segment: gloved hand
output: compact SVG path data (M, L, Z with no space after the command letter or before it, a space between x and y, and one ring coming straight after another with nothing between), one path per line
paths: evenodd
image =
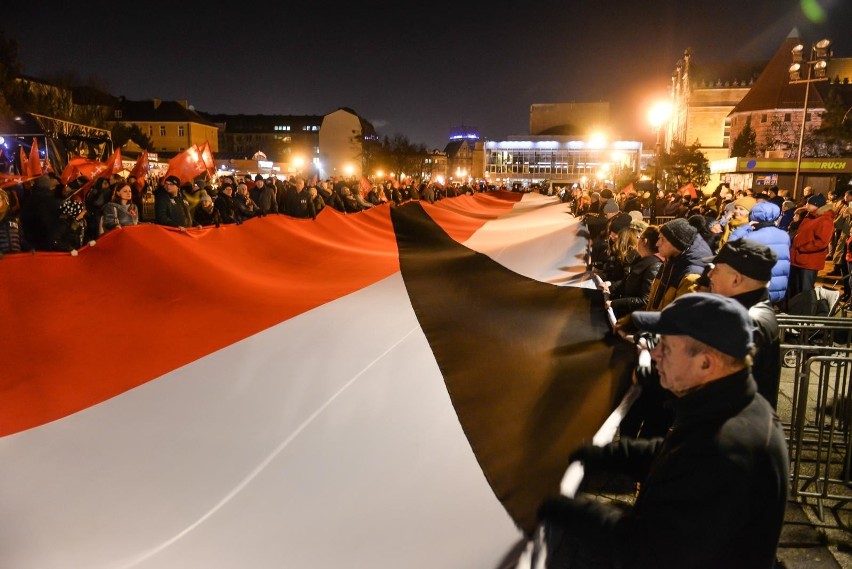
M576 461L579 461L583 463L584 467L593 467L596 462L602 457L602 449L603 448L589 444L580 446L569 455L569 464Z
M574 499L561 495L546 497L537 510L537 517L540 522L560 523L564 524L570 521L576 508Z

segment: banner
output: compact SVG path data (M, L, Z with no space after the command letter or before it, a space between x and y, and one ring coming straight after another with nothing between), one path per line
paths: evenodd
M0 275L9 290L23 291L36 302L21 303L16 295L0 296L0 328L6 343L0 410L0 500L11 515L0 520L0 565L24 569L58 566L126 568L407 567L501 567L523 541L542 498L557 491L570 451L595 432L628 387L633 346L611 337L602 298L584 272L585 230L557 198L495 192L395 207L385 205L348 216L326 207L314 221L271 215L234 225L184 231L147 224L112 231L74 257L55 253L5 256ZM60 278L89 293L69 295L54 285ZM128 294L103 294L104 282ZM110 331L96 342L87 331Z

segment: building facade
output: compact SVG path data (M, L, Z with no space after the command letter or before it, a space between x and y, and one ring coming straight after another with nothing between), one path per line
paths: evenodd
M577 184L584 187L607 184L612 187L615 180L627 171L639 175L642 153L642 143L638 141L617 141L607 142L586 137L554 136L529 136L510 137L505 141L487 141L484 146L484 177L490 184L511 186L516 184L527 185L548 181L558 185Z

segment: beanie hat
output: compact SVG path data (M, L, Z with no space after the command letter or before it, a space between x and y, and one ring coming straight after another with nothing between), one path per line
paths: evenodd
M180 179L176 176L172 176L165 177L164 183L171 183L177 186L181 185Z
M681 251L685 251L693 242L697 234L697 230L694 226L690 225L686 219L678 218L664 224L660 228L660 233L675 247Z
M613 200L609 199L605 204L602 210L604 214L611 213L616 213L620 211L618 204Z
M644 221L644 217L641 212L636 210L633 210L629 212L628 213L631 217L633 221L640 222Z
M254 178L255 181L263 181L264 179L262 175L260 174L256 174Z
M738 199L734 202L735 206L739 206L748 211L750 211L752 208L757 203L754 197L749 196L745 196Z
M603 198L608 199L608 200L613 198L614 196L613 192L610 189L606 188L600 192L600 196Z
M819 208L826 204L826 198L824 194L815 194L807 199L807 204L813 205Z

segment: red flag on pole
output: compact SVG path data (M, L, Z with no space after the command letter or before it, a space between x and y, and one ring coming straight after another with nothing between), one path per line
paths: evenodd
M214 158L212 152L210 148L209 141L205 141L203 145L201 146L200 151L202 162L204 163L206 170L210 175L212 177L215 173L216 170Z
M371 189L371 183L366 177L362 175L359 184L362 197L366 197L369 193Z
M39 176L43 175L43 171L38 147L37 140L33 137L33 143L31 148L28 163L28 171L30 176Z
M84 176L90 180L94 180L97 177L101 177L108 167L105 163L77 156L70 160L63 171L60 176L62 183L67 184L81 176Z
M137 177L135 185L137 190L141 191L145 184L145 180L148 174L149 164L148 151L143 150L137 160L129 175Z
M193 147L187 149L169 160L166 177L173 175L179 178L182 184L191 183L196 176L206 171L206 167L200 156L200 152L197 146L193 145Z
M119 172L123 169L120 148L116 148L116 149L107 161L106 164L106 170L100 173L99 177L103 177L108 178L115 173Z
M697 196L696 190L691 182L690 182L683 186L678 190L681 195L689 194L691 198L696 198Z
M21 174L24 178L29 176L29 160L24 150L23 146L19 146L19 150L20 168Z

